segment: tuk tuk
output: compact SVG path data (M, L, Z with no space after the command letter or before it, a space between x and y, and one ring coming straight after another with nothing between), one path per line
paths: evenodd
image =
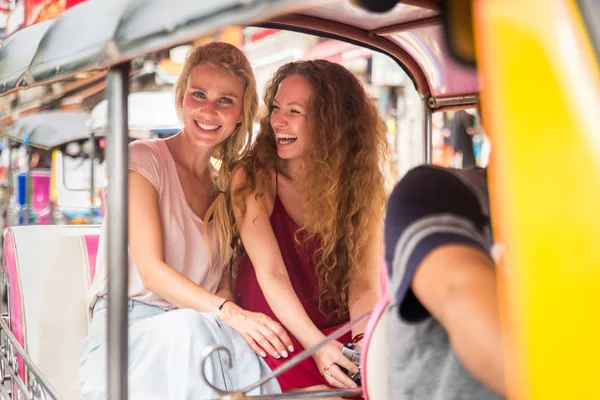
M67 179L70 168L65 169L62 162L63 152L68 152L71 157L90 157L90 136L88 124L89 114L85 112L47 111L21 117L7 129L5 136L15 145L20 145L24 147L26 171L14 173L14 195L11 199L9 211L14 217L9 219L12 225L18 225L60 223L68 223L65 216L70 214L73 219L85 214L87 219L97 213L97 208L91 207L88 197L90 191L85 191L83 199L78 195L81 189L70 187ZM33 156L45 158L49 161L43 170L33 169ZM85 172L86 176L92 171L88 168ZM82 151L84 141L86 145L86 151ZM9 167L9 173L14 172Z
M490 173L493 224L496 241L504 333L511 344L506 371L509 399L599 398L600 388L595 382L596 363L600 356L597 319L589 312L600 302L600 254L596 249L600 231L600 138L595 132L600 123L596 108L600 102L600 29L593 23L600 16L600 3L592 0L532 2L510 0L436 1L316 0L303 3L289 0L271 0L202 2L183 0L114 1L88 0L43 25L26 28L8 37L0 51L0 92L5 95L28 86L44 84L108 69L106 160L108 180L108 206L116 211L107 215L108 279L108 396L112 399L127 399L127 209L127 99L132 59L191 41L231 24L307 33L351 43L386 54L408 72L421 101L408 105L421 111L422 128L413 139L422 143L421 162L432 161L432 113L473 107L480 95L485 106L483 117L492 142ZM0 323L4 336L0 356L1 375L8 381L0 389L4 398L79 398L77 373L78 345L86 333L88 318L84 297L95 270L98 227L14 227L5 234L4 266L9 300L8 311ZM361 362L363 387L359 390L330 390L272 395L267 398L349 397L359 395L374 400L395 398L396 394L387 392L389 347L395 344L387 338L386 325L392 296L385 295L374 311L330 335L323 344L305 351L253 385L231 392L214 387L220 399L256 398L245 393L309 357L319 346L340 336L366 317L369 321ZM73 31L82 33L78 40L72 40Z
M103 218L102 195L105 185L104 138L107 132L107 104L104 99L89 113L81 111L48 111L27 115L19 119L7 129L6 137L13 142L34 150L26 153L29 158L34 154L44 153L51 161L48 169L29 169L25 172L13 173L14 195L10 199L9 218L11 225L42 224L100 224ZM172 96L169 92L145 92L130 94L129 113L132 117L129 123L129 136L132 140L145 139L166 135L178 131L180 126L173 103Z

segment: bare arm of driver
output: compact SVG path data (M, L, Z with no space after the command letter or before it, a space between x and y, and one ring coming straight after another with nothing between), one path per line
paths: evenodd
M352 280L349 290L349 308L351 320L355 320L365 314L372 311L382 296L380 276L380 271L383 249L382 227L377 223L369 237L370 238L362 265L362 269ZM353 337L364 332L368 323L368 319L353 327Z
M413 290L418 299L426 308L446 329L451 345L461 362L470 374L497 393L504 396L505 390L501 332L500 327L495 270L493 262L483 251L468 245L444 245L434 250L424 258L415 273L412 283Z
M129 193L131 205L135 201L136 207L129 208L129 243L130 251L139 273L144 287L180 308L190 308L200 312L214 312L229 296L226 292L224 297L212 293L199 286L164 262L162 223L159 210L158 194L155 188L145 177L134 171L129 171ZM262 315L245 311L230 301L222 311L221 319L241 334L257 354L265 353L255 344L259 343L267 352L275 346L283 346L281 342L290 340L277 323Z
M259 285L271 309L284 326L295 336L303 347L307 349L321 342L325 336L314 324L308 315L294 290L281 254L279 246L271 225L268 213L261 201L255 197L255 193L250 193L245 200L246 212L242 220L241 209L234 207L235 218L238 222L243 245L254 267ZM355 386L353 381L337 368L327 369L333 364L338 364L352 371L357 371L356 366L342 355L339 341L324 347L313 356L321 373L326 369L334 376L322 375L333 385L339 387L346 387ZM232 188L238 187L245 179L245 173L241 168L234 172L232 180Z

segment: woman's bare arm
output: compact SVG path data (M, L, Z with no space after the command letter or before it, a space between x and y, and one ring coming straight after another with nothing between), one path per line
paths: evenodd
M145 288L165 299L179 308L190 308L200 312L215 312L224 301L233 299L229 285L229 278L226 273L221 279L222 287L218 294L214 294L199 286L165 263L164 259L162 225L159 209L158 195L156 189L146 178L134 171L129 172L130 201L135 200L136 207L131 207L129 213L130 222L129 235L129 245L131 253ZM279 323L262 314L245 311L232 302L228 302L222 310L221 319L237 331L257 354L266 356L265 351L272 352L276 349L283 349L292 342Z
M157 190L147 179L137 172L129 170L129 191L130 203L137 206L129 208L129 246L131 254L145 288L163 298L179 308L190 308L200 312L214 312L225 299L214 294L199 286L165 263L162 224Z
M372 311L382 296L380 277L380 271L382 263L383 247L382 226L377 225L369 236L369 240L363 261L360 266L361 270L356 274L351 283L349 289L349 309L351 321L356 319L367 313ZM368 320L367 320L353 327L352 334L355 336L365 331Z
M252 192L245 200L246 204L246 214L242 217L240 208L234 207L234 212L240 228L240 233L245 249L253 264L259 285L271 309L284 326L297 338L303 348L307 349L321 342L325 337L311 320L299 299L292 285L276 238L272 228L268 212ZM355 383L339 369L339 365L353 372L357 372L356 366L342 355L340 342L334 342L325 346L313 354L313 358L320 372L329 384L338 387L356 387ZM233 173L232 188L238 187L245 179L245 173L241 168Z
M282 323L300 342L304 348L309 348L322 341L325 337L310 319L293 288L276 238L270 222L270 216L260 200L256 199L255 194L251 193L245 200L246 212L242 219L241 211L238 207L234 207L235 216L239 226L241 238L245 249L253 264L260 287L269 305L277 317ZM238 187L245 179L245 170L237 169L234 173L232 180L232 187Z

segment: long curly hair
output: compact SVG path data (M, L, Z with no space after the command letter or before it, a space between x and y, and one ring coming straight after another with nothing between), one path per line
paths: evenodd
M258 108L258 99L255 77L250 62L242 51L233 45L222 42L214 42L197 48L188 55L184 66L175 86L175 99L179 118L183 120L182 115L183 101L191 71L197 66L203 64L209 64L227 69L232 75L243 79L245 86L242 103L243 120L237 124L232 134L215 148L211 157L220 161L220 166L216 182L217 189L221 192L227 193L233 167L248 150L252 138L253 126ZM220 271L227 265L231 257L231 246L233 242L233 233L231 227L234 223L233 215L229 204L228 195L218 195L208 209L204 217L204 221L212 221L216 234L216 251L209 245L211 264L214 269ZM205 238L207 235L208 224L205 224Z
M305 164L304 179L297 184L300 192L306 195L307 223L300 228L307 233L306 238L319 238L320 245L314 255L314 259L319 286L318 293L318 304L320 312L339 318L348 317L349 289L352 280L365 271L379 266L363 264L368 242L368 234L381 226L386 197L383 173L381 169L387 155L386 126L379 116L375 103L367 94L359 80L344 67L324 60L292 62L281 66L266 87L264 97L265 109L260 118L260 129L251 150L240 162L247 175L246 181L234 189L233 203L245 214L246 206L243 201L251 193L256 192L256 197L266 206L264 196L268 182L272 179L269 171L275 170L286 161L278 157L275 135L270 120L274 98L281 82L288 76L299 75L306 79L312 90L307 113L310 141Z

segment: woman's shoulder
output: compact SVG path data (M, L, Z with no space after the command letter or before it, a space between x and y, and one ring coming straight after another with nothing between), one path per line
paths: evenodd
M130 153L142 154L148 154L159 155L163 152L163 148L166 148L166 146L163 139L141 139L131 142L128 147Z
M152 162L159 166L163 166L164 162L170 157L170 152L165 140L163 139L145 139L143 140L137 140L129 144L129 154L130 160L136 160L142 162Z
M254 176L252 180L253 186L250 185L249 172L246 165L237 165L233 170L229 189L234 199L234 203L241 201L247 205L249 200L258 200L266 206L269 216L273 209L276 193L276 174L274 168L271 172L269 169L263 170L261 176ZM257 199L255 195L262 192L262 200ZM258 186L265 184L264 190ZM241 200L236 200L237 195L241 197Z
M233 168L231 174L231 183L242 184L247 178L247 167L241 163L237 163Z
M248 180L250 173L247 165L238 164L233 168L230 183L231 181L231 185L230 189L236 189L244 185ZM253 182L257 183L264 177L266 176L265 182L267 185L265 192L270 193L271 191L271 186L273 186L273 193L276 183L277 175L275 169L267 167L263 170L259 171L262 176L254 176ZM259 189L256 187L255 191Z
M163 140L158 139L156 140L137 140L129 144L129 169L138 172L151 182L158 190L162 186L160 183L164 172L162 171L165 167L164 161L167 155L164 152L168 150Z

